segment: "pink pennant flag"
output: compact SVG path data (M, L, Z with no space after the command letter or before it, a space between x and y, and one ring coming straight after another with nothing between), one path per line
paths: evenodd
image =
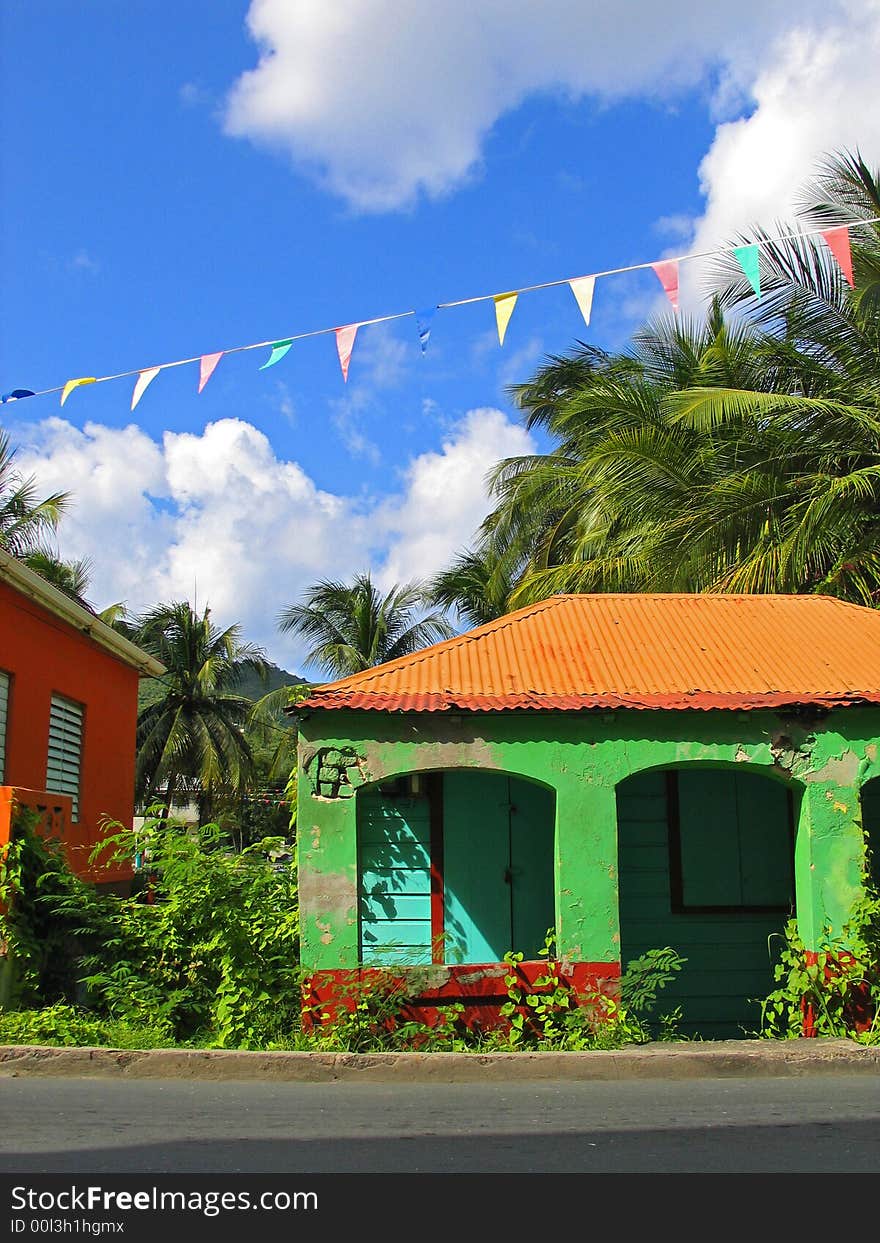
M202 356L200 360L200 374L198 391L200 394L211 377L219 361L223 354L223 351Z
M849 231L848 226L841 226L822 231L821 235L828 245L850 287L854 287L854 281Z
M655 262L651 265L657 276L675 311L679 310L679 283L678 262L673 260Z
M349 366L359 324L355 323L338 328L335 331L337 350L344 381L347 382Z
M146 369L140 372L133 391L130 410L134 410L147 387L158 374L162 367L156 367Z

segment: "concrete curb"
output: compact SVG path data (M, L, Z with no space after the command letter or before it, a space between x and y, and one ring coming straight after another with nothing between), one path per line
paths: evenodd
M880 1073L880 1046L865 1046L849 1040L820 1038L783 1041L735 1040L711 1042L656 1043L613 1051L526 1053L315 1053L286 1051L258 1052L206 1049L119 1050L107 1048L0 1045L0 1077L43 1076L222 1081L249 1080L312 1082L414 1082L435 1083L537 1080L606 1081L735 1077L795 1077L809 1074Z

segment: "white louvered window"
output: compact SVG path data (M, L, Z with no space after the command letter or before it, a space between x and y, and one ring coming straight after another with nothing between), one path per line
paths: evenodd
M84 706L80 704L54 694L51 698L46 789L52 792L69 795L72 799L72 814L74 822L78 821L78 807Z
M9 688L9 675L4 672L0 671L0 785L4 784L5 778L5 758L8 712Z

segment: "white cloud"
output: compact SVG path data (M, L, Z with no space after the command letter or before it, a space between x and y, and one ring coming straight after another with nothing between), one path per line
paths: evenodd
M805 184L815 175L820 161L835 151L859 149L870 165L880 163L880 91L876 69L880 54L880 0L854 0L836 11L836 17L818 23L799 13L799 21L765 50L751 85L748 115L721 123L699 170L701 188L706 200L705 211L693 230L691 250L704 252L725 244L757 223L773 233L779 224L792 220ZM682 267L683 291L693 302L705 269L692 263Z
M187 599L210 605L219 624L241 623L248 638L265 646L272 659L288 668L303 672L301 645L276 631L276 614L319 578L349 576L370 567L383 583L431 575L467 543L488 509L483 476L499 456L530 451L531 438L497 409L473 410L447 433L440 450L416 456L400 476L398 491L370 502L321 490L296 462L279 459L264 434L244 420L226 419L207 425L201 433L165 433L160 444L135 425L119 429L88 422L82 431L56 416L19 431L17 464L25 475L34 474L40 491L70 490L74 500L60 528L60 551L67 558L89 557L94 565L91 597L99 607L122 598L134 611L162 600Z
M376 515L377 522L390 536L388 552L381 570L381 580L387 587L395 582L427 577L448 562L455 553L468 544L489 508L484 476L500 458L534 452L534 443L527 432L511 423L499 409L483 408L470 411L445 439L440 451L421 454L405 470L405 489L402 495L385 502Z
M612 101L635 96L667 98L723 72L728 100L762 50L791 23L791 6L783 0L742 0L738 5L695 5L693 0L632 0L624 7L593 0L481 0L476 8L470 0L409 0L403 17L397 0L252 0L246 23L260 51L257 66L241 75L228 94L225 122L227 132L282 151L331 191L361 210L380 211L410 206L423 194L433 198L454 190L478 170L485 140L497 120L534 93ZM799 0L798 19L840 10L842 0ZM854 56L871 73L871 63Z

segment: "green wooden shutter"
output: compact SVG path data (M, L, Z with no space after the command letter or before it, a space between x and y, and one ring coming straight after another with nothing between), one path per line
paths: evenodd
M84 706L54 694L51 698L46 786L47 790L71 796L73 821L78 821L78 808Z

